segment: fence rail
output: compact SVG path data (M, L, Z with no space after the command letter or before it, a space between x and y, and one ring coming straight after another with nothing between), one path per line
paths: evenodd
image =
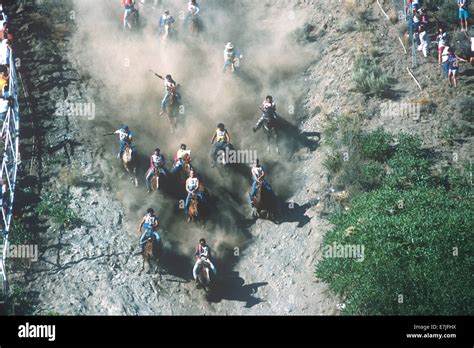
M13 212L14 197L18 167L20 163L19 143L20 141L20 117L18 95L18 81L17 74L13 52L8 48L10 53L9 72L9 96L8 109L4 117L1 134L1 138L4 143L3 154L1 168L1 201L2 233L3 241L2 250L0 256L0 278L3 292L8 293L8 283L6 261L9 245L9 236L12 222Z

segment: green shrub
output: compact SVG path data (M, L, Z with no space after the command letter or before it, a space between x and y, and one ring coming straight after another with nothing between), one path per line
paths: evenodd
M386 160L390 156L391 150L390 143L392 139L392 135L390 133L386 133L382 128L378 128L377 130L372 132L363 134L360 140L360 149L361 153L365 158L382 162Z
M378 65L374 59L363 55L355 56L352 71L352 78L357 90L362 93L380 95L386 93L389 88L389 78Z
M361 167L361 175L362 173L361 181L361 185L364 190L369 191L373 189L378 188L381 184L385 175L384 165L378 162L371 161L367 163L364 163Z
M350 211L336 213L331 220L335 227L325 236L322 250L323 257L316 267L316 276L329 284L330 289L343 298L346 306L342 314L357 315L472 315L474 311L474 300L472 270L474 266L474 248L472 210L469 200L450 196L443 188L421 187L401 191L387 187L367 193L364 193L352 199ZM363 262L359 262L350 258L334 258L324 254L324 249L334 243L364 246ZM352 234L346 233L350 229Z
M63 204L57 201L50 195L45 195L35 209L36 213L42 216L47 216L55 223L65 226L73 225L79 222L79 219L76 213Z
M343 156L339 153L335 153L337 154L329 155L323 162L323 166L332 173L338 173L341 169L343 165Z
M474 97L465 95L467 96L461 96L457 98L456 103L458 111L460 114L463 120L470 122L474 122Z

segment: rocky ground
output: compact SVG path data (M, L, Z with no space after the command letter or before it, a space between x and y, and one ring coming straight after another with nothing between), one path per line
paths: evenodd
M140 98L127 90L122 91L106 74L121 72L112 63L99 69L92 56L78 52L78 42L101 57L100 40L94 40L93 35L109 28L107 23L98 23L92 31L81 18L81 7L76 3L64 1L64 6L54 6L43 0L42 4L25 3L13 9L22 64L21 72L30 95L28 99L30 110L24 109L24 187L32 176L36 180L32 187L42 198L51 192L78 215L80 221L73 226L65 227L54 223L47 217L41 217L35 236L40 242L41 259L29 269L16 264L11 283L24 287L34 305L30 311L36 314L58 313L68 315L86 314L129 315L173 314L242 315L286 314L297 315L336 315L340 301L314 275L314 267L320 255L319 250L324 234L329 228L327 203L330 199L331 181L322 164L328 150L324 143L324 126L332 116L357 110L367 114L363 127L374 129L380 126L391 132L406 131L422 135L428 148L435 145L448 162L454 150L464 159L472 154L472 141L443 145L439 135L444 122L450 118L449 110L452 104L441 105L418 120L401 120L379 114L382 98L367 98L351 89L351 61L356 51L377 49L382 63L395 79L393 100L404 101L426 98L437 102L440 95L454 97L460 93L471 93L472 73L466 72L457 90L448 89L431 59L422 62L415 72L424 89L420 92L406 70L410 57L401 51L396 25L383 19L376 4L367 4L372 19L367 30L340 31L347 17L328 15L323 1L275 1L272 7L247 1L235 2L233 10L241 12L242 25L255 22L273 34L261 31L262 39L282 40L306 23L311 25L303 37L304 47L295 48L303 57L301 64L291 64L287 71L284 58L275 63L275 71L263 85L272 84L276 90L289 90L281 95L281 111L296 103L296 113L280 113L299 130L280 158L268 159L276 192L281 195L283 210L282 223L249 219L244 193L234 195L227 187L237 187L245 193L245 180L233 178L233 184L209 177L229 218L212 221L206 229L186 224L176 218L178 211L168 208L176 203L170 198L144 198L143 187L136 191L123 176L120 166L110 161L116 146L114 140L100 137L118 124L104 115L117 114L122 106L111 101L109 92L116 90L119 96L130 95L132 108L151 114L151 105L137 107L150 100L146 94ZM165 251L160 272L149 275L142 270L142 259L136 252L138 218L146 204L158 205L163 216ZM195 287L191 276L193 250L196 238L204 236L216 251L220 280L216 291L210 296ZM90 119L57 114L57 102L79 100L95 102L97 118ZM274 45L267 54L288 55L283 46ZM129 118L130 125L143 132L142 139L154 137ZM248 83L258 93L257 104L266 92L256 83ZM181 139L172 139L160 129L159 138L164 137L175 146ZM144 51L132 53L131 58L150 54ZM281 73L286 83L272 80ZM51 23L42 18L52 10ZM250 34L234 33L238 37L250 39ZM243 109L252 111L253 99ZM195 149L202 141L190 140ZM242 135L242 146L251 141ZM292 171L294 184L287 184ZM288 25L281 25L288 17L292 22ZM209 0L208 7L220 6ZM267 55L254 60L270 60ZM52 33L52 38L46 39L45 32ZM255 50L249 43L247 53ZM239 121L231 121L237 130ZM251 62L256 70L259 62ZM78 17L71 21L71 12ZM120 50L112 47L113 55Z

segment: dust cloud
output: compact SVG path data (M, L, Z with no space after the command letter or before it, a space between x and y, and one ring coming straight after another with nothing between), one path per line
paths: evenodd
M310 55L292 39L291 33L303 24L304 14L291 10L289 5L276 6L274 2L219 0L199 0L204 30L199 36L192 36L182 24L187 6L187 0L169 1L147 1L144 6L139 6L142 28L137 32L124 31L121 20L122 5L120 0L74 0L77 33L72 37L70 57L77 63L96 105L96 118L84 125L97 141L97 147L103 151L104 166L112 167L108 179L127 212L127 227L129 235L135 235L139 219L150 205L158 212L164 233L163 238L176 254L189 255L199 238L204 237L222 261L237 247L244 247L251 237L247 229L250 225L247 192L250 182L248 164L242 165L243 170L221 177L215 168L210 167L209 155L210 141L217 124L223 122L230 133L234 147L243 150L256 150L277 195L283 199L289 197L294 189L290 179L295 166L290 163L291 139L282 139L283 154L266 153L266 139L262 132L254 134L251 130L260 115L258 107L266 95L271 94L277 103L280 116L293 123L295 115L289 115L287 111L300 97L302 87L296 81L309 63ZM175 197L161 193L146 196L144 177L148 159L155 147L160 147L167 160L167 169L172 165L172 158L182 142L190 148L194 166L217 202L211 220L204 230L200 225L186 224L184 215ZM119 149L117 138L101 136L120 128L125 123L130 126L142 161L138 173L140 187L134 188L127 179L115 180L123 174L121 165L114 157ZM172 136L167 117L158 117L160 103L164 93L164 83L153 75L150 69L161 75L171 74L180 85L184 110L184 124ZM237 77L222 73L224 44L231 41L244 56L241 65L241 75ZM166 8L176 20L175 26L177 36L164 44L157 37L159 18Z

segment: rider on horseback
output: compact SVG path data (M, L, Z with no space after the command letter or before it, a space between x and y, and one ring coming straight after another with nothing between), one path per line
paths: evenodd
M209 247L206 243L205 239L201 238L195 252L195 254L196 262L193 268L193 276L195 280L196 284L198 284L198 272L201 265L205 262L207 263L214 274L216 275L216 269L214 265L211 261L211 252Z
M160 244L161 240L160 235L155 231L159 228L159 223L157 218L152 208L148 208L146 214L142 219L139 226L139 232L141 232L143 226L144 231L141 235L139 242L139 246L141 247L142 253L147 240L147 239L154 237L156 243Z
M133 15L135 12L139 12L138 11L135 7L135 1L133 0L123 0L124 10L123 24L125 30L127 27L128 26L131 30L132 28L128 20L132 14Z
M159 22L159 26L160 30L159 31L159 35L162 35L165 31L165 26L167 25L171 26L171 24L175 23L175 19L171 16L169 10L165 10L163 15L160 18Z
M166 106L171 95L173 92L179 104L181 97L179 93L177 91L177 85L175 81L173 79L171 75L166 75L165 80L165 94L161 103L161 110L160 115L164 114L164 109Z
M277 116L276 109L276 104L273 100L273 96L267 96L260 107L260 110L263 112L255 127L252 128L253 132L256 132L267 120L267 122L271 122L275 121L278 115Z
M223 151L226 144L230 144L230 136L223 123L219 123L217 126L216 132L214 134L211 140L211 158L212 162L211 166L214 167L216 158L219 151Z
M199 188L199 179L195 176L195 172L192 168L189 174L189 178L186 181L186 185L185 187L188 194L187 195L185 203L185 207L184 211L186 216L188 214L188 210L191 202L192 196L196 196L203 204L205 199L203 193L198 190Z
M186 161L190 162L191 158L190 157L191 150L187 150L187 146L185 144L181 144L180 148L177 152L174 158L175 163L171 172L172 175L176 174L183 166L185 162Z
M199 15L200 9L199 5L198 5L196 0L191 0L188 4L188 16L190 17Z
M228 42L225 47L224 54L224 63L223 72L225 73L227 69L227 68L231 67L231 68L234 72L236 67L237 69L236 63L238 60L243 58L243 57L237 49L234 50L234 45L230 42Z
M265 173L262 166L260 165L259 160L260 159L256 159L255 164L255 165L251 170L253 182L250 192L250 204L252 209L254 208L254 204L253 201L255 197L257 189L257 184L260 183L262 184L263 188L265 188L268 192L273 194L273 190L268 182L265 178Z
M132 148L132 134L130 130L129 129L128 125L123 125L121 129L115 131L114 134L118 134L119 135L120 143L120 151L118 155L117 156L118 159L122 159L123 154L125 150L125 146L127 145Z
M148 169L146 177L147 193L151 193L151 180L154 175L161 175L159 174L166 176L167 172L165 167L165 157L161 154L160 153L160 149L156 148L153 154L150 158L150 168Z

